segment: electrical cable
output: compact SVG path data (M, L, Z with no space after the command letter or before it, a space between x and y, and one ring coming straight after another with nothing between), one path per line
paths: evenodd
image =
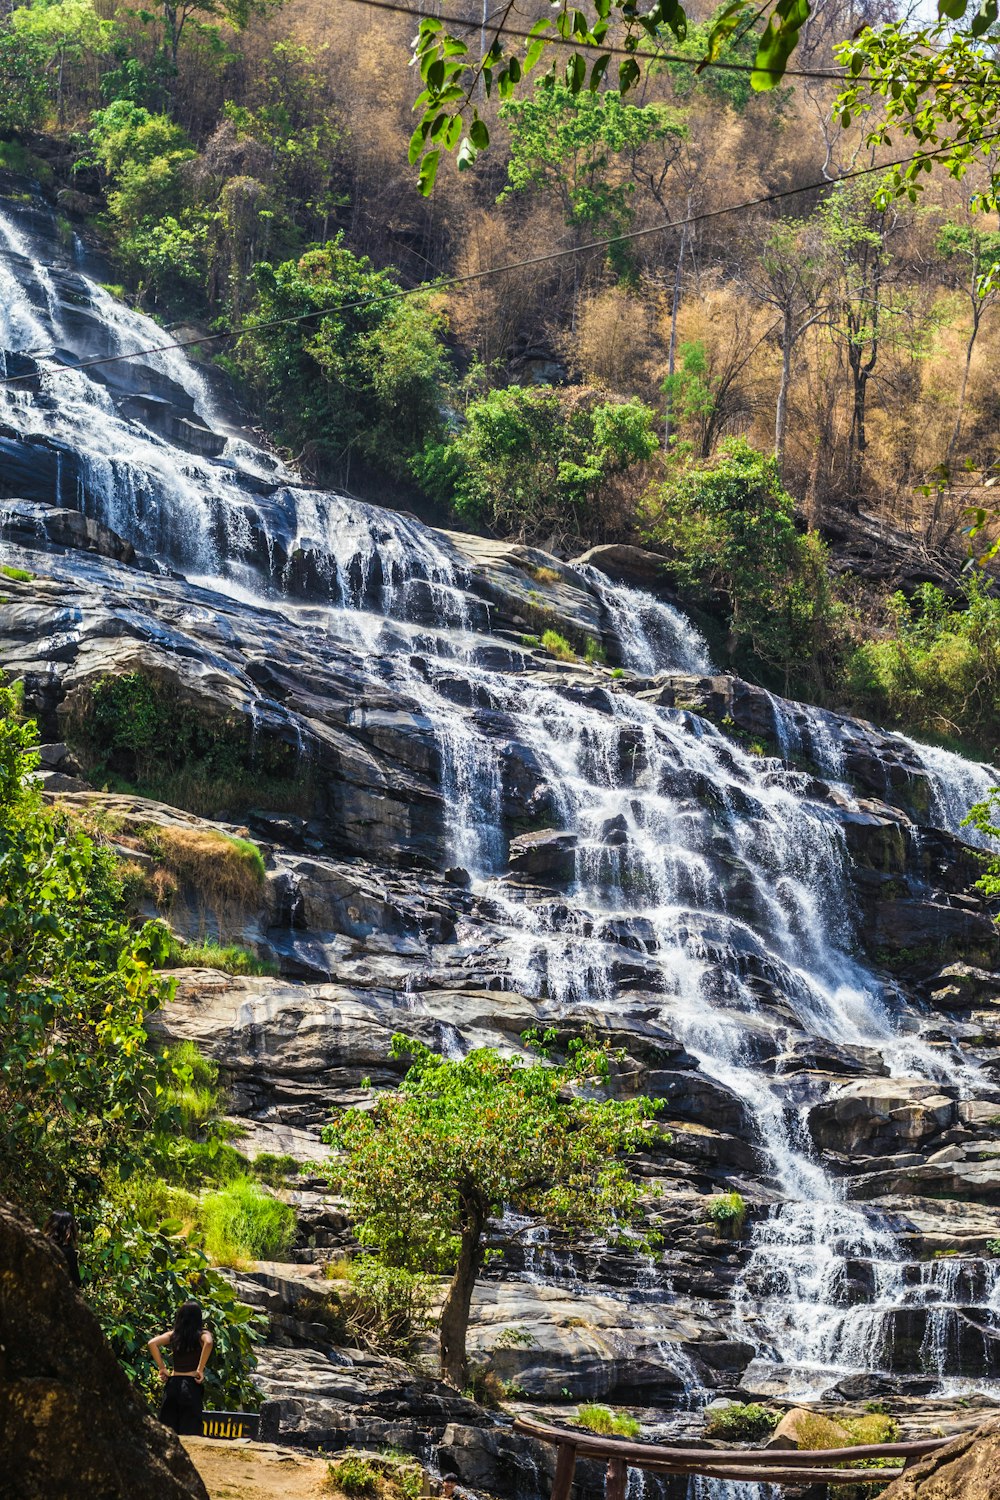
M795 196L832 187L840 183L886 172L919 159L927 160L947 153L957 143L951 142L933 151L916 153L891 161L853 170L831 180L827 179L767 194L672 221L662 221L652 225L498 266L459 275L438 278L433 281L346 303L266 320L183 340L112 355L94 357L71 365L54 365L48 373L58 373L62 370L79 371L259 333L272 329L401 300L414 295L447 289L589 252L714 220L732 213L741 213ZM37 378L34 372L0 378L0 387L17 385ZM981 138L976 144L1000 138L999 130Z

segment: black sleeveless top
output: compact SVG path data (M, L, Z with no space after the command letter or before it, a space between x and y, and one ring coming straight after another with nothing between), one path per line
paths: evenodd
M197 1370L201 1357L203 1342L202 1336L199 1334L199 1340L196 1348L179 1355L174 1355L172 1350L172 1359L173 1371L174 1375L192 1374Z

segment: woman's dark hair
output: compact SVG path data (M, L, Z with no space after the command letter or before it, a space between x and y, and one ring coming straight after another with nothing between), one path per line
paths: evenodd
M197 1301L190 1300L183 1303L176 1311L170 1345L174 1358L200 1351L203 1326L203 1318L201 1306Z
M64 1248L74 1245L76 1240L76 1223L73 1214L67 1211L52 1211L45 1227L45 1234L57 1245Z

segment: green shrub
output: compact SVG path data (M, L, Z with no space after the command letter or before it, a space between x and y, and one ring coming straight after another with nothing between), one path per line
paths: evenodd
M921 585L910 600L898 592L889 601L885 625L858 646L848 664L845 687L854 706L880 722L901 725L910 733L946 744L961 752L992 756L1000 733L1000 599L990 592L990 584L974 573L966 581L964 599L956 603L931 583Z
M273 1187L280 1187L286 1178L298 1174L301 1169L300 1163L291 1155L283 1154L261 1153L254 1158L251 1165L254 1175Z
M770 1435L780 1420L779 1414L757 1403L731 1403L726 1406L712 1409L707 1413L706 1436L735 1441L756 1441Z
M35 574L25 569L8 565L0 565L0 574L13 581L30 582L34 580Z
M615 1412L599 1405L584 1405L579 1408L575 1420L578 1425L600 1435L634 1438L638 1436L641 1430L641 1424L629 1414L621 1411Z
M737 1239L741 1234L747 1211L747 1206L741 1194L735 1190L712 1198L707 1209L708 1217L719 1233Z
M576 654L568 641L552 628L545 631L541 638L541 646L551 655L562 661L576 661Z
M85 1294L125 1371L153 1402L160 1400L160 1387L146 1349L148 1337L171 1328L177 1305L192 1296L201 1303L206 1323L213 1335L214 1347L205 1376L206 1405L224 1409L255 1409L261 1397L251 1378L256 1361L253 1345L266 1333L266 1318L238 1300L229 1280L211 1268L195 1242L180 1235L177 1221L168 1221L154 1229L143 1228L109 1212L96 1222L91 1239L84 1241L83 1262Z
M466 520L505 533L548 538L552 533L598 541L629 524L644 464L659 449L658 414L639 401L608 401L595 391L513 386L489 391L466 406L462 428L447 441L432 441L411 464L416 478L428 494Z
M380 1495L382 1490L383 1476L379 1468L368 1457L348 1455L344 1458L329 1464L329 1477L332 1484L352 1500L356 1497L374 1497Z
M831 598L825 546L814 532L801 536L795 524L794 503L781 484L776 464L741 438L724 442L716 459L675 475L646 499L646 539L671 552L671 569L690 603L722 612L727 646L739 669L764 677L783 691L815 692L840 672L844 612Z
M985 1247L988 1254L995 1256L1000 1256L1000 1237L987 1239Z
M238 1177L217 1192L209 1193L202 1202L201 1215L206 1249L213 1260L221 1264L237 1265L249 1260L279 1259L289 1248L295 1233L295 1215L292 1208L264 1191L256 1182L246 1177Z
M372 1256L353 1262L350 1268L351 1286L344 1299L349 1334L353 1342L370 1350L404 1357L412 1354L420 1334L427 1324L429 1304L429 1282L425 1276L383 1264Z
M587 663L593 665L602 665L606 663L607 657L606 651L600 642L595 637L587 637L585 647L584 658Z

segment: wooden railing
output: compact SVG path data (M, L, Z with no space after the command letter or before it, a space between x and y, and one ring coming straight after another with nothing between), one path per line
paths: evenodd
M899 1476L912 1462L945 1446L947 1438L810 1451L769 1449L757 1450L702 1449L674 1447L607 1438L579 1430L550 1427L520 1416L514 1423L515 1430L557 1448L556 1472L550 1500L569 1500L578 1457L607 1461L605 1500L625 1500L628 1467L655 1473L794 1485L822 1483L838 1485L886 1482ZM837 1466L872 1459L882 1459L903 1458L901 1467L860 1468Z

